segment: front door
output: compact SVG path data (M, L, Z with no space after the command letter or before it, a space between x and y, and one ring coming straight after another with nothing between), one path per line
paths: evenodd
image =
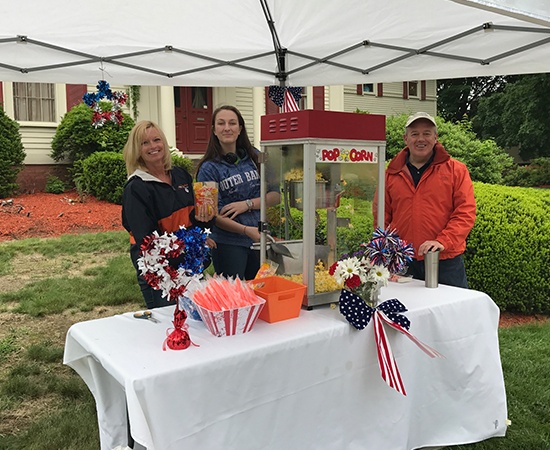
M178 149L184 153L204 153L206 149L210 135L210 131L212 114L212 88L206 87L174 87L175 108L176 120L176 145Z

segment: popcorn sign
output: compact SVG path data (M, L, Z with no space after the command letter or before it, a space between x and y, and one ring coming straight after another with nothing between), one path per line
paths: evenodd
M378 160L378 152L376 148L354 147L350 148L342 147L327 148L322 146L316 148L316 162L350 163L364 163L377 164Z

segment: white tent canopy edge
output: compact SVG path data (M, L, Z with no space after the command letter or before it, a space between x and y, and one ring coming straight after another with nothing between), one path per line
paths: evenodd
M97 1L93 2L58 0L39 2L32 0L17 0L0 18L0 81L13 81L75 83L94 83L100 78L116 84L199 86L264 86L281 83L298 86L348 84L508 74L550 72L550 7L542 0L506 0L502 2L453 0L344 0L319 2L315 0L240 0L236 2L221 0L204 0L197 2L166 0L153 7L143 0Z

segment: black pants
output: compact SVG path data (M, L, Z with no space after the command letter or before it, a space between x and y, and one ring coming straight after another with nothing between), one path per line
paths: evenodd
M438 282L441 284L465 288L468 288L464 262L462 254L455 257L439 261L439 265ZM416 279L425 280L425 272L424 261L413 260L408 268L407 275L411 275Z
M141 276L138 276L138 282L143 296L148 309L152 309L166 306L175 304L175 302L169 302L167 297L162 298L162 291L153 289Z
M257 250L253 250L248 247L234 245L222 244L218 243L216 248L212 250L212 261L214 265L215 272L220 275L224 275L228 277L233 276L237 276L242 279L247 280L254 279L260 267L260 252Z

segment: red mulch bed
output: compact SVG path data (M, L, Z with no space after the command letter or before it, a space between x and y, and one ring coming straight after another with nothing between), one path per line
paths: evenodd
M98 200L89 196L82 198L74 191L61 194L36 193L17 196L0 200L0 241L23 239L33 237L54 237L64 234L75 234L119 230L123 230L121 222L121 206ZM549 321L550 317L542 315L525 315L503 312L500 319L500 326L504 327L518 325L526 323Z
M55 194L41 193L25 194L0 200L0 241L29 238L30 237L54 237L64 234L76 234L118 230L122 230L121 217L121 206L98 200L89 196L81 198L76 192L67 192L62 194Z

